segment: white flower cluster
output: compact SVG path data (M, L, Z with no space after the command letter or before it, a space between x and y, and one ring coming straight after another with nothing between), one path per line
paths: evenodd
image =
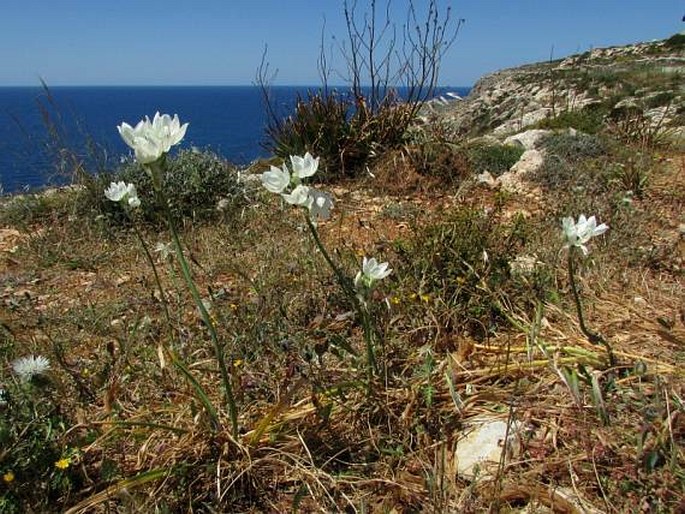
M314 175L318 169L319 158L315 158L308 152L303 156L290 156L292 174L285 163L279 168L271 166L269 171L262 173L261 178L262 184L268 191L280 195L289 204L307 208L313 221L320 219L325 220L330 217L330 211L333 206L333 201L328 193L322 192L303 184L302 180Z
M576 223L572 217L567 217L562 219L562 225L566 248L576 247L580 248L584 255L588 255L588 250L585 245L591 238L602 234L607 231L609 227L603 223L597 227L595 216L585 217L585 215L580 215Z
M161 115L158 111L154 116L152 122L147 116L134 127L124 123L117 127L122 139L134 150L136 158L140 164L149 164L155 162L173 146L181 142L188 127L188 123L181 125L177 114L172 117L167 114Z
M122 202L133 208L139 207L141 203L137 195L135 185L121 181L119 182L112 182L108 188L104 192L106 197L113 202Z
M18 359L13 362L12 367L14 371L22 381L26 382L30 381L34 377L42 375L50 369L50 363L48 359L42 356L29 356L27 357L23 357Z

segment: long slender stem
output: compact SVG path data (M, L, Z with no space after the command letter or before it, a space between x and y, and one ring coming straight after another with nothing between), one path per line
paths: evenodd
M361 306L361 311L362 323L364 330L364 337L367 355L367 371L369 378L369 384L370 384L374 374L378 372L376 361L374 345L374 332L371 320L371 317L367 307L359 302Z
M371 390L371 382L377 370L374 347L374 331L368 309L362 300L358 297L354 287L351 281L333 261L319 237L318 231L312 222L308 213L305 213L305 219L317 247L320 251L329 266L333 271L340 285L352 302L355 309L361 320L364 333L364 339L366 347L367 361L367 370L369 378L369 393Z
M572 292L581 330L588 339L591 344L601 344L606 348L611 366L615 364L614 356L610 344L599 334L587 328L583 314L581 300L575 281L575 262L573 254L576 247L570 246L568 254L568 264L569 280Z
M172 364L185 376L195 391L199 399L206 409L210 419L212 430L217 431L220 427L218 415L210 400L201 386L192 375L178 354L167 344L161 343L161 348L171 359ZM140 242L148 261L152 268L160 295L166 317L171 339L174 337L173 330L173 326L161 280L154 260L138 228L132 219L135 232Z
M177 256L184 278L202 318L210 333L223 384L231 421L233 436L238 437L237 407L235 401L231 380L226 364L223 349L213 322L204 304L192 277L174 221L172 213L160 187L155 187L158 203L165 213ZM156 173L161 173L161 168L154 169L154 165L159 163L153 163L151 172L154 179Z
M157 267L140 231L133 220L133 225L134 231L143 249L147 259L152 268L155 280L160 296L160 298L168 325L171 331L173 327L166 299L165 294L157 268Z
M344 274L331 258L325 247L322 243L318 234L318 230L312 222L308 213L305 213L304 217L317 247L320 251L329 266L333 271L340 285L346 294L351 297L356 308L358 309L359 302L356 296L351 280L347 277Z
M226 364L223 349L218 337L214 324L202 300L198 290L193 280L188 263L185 257L179 237L167 206L167 218L172 237L183 275L193 298L209 331L212 340L224 387L231 420L233 435L237 437L238 433L237 408L235 402L230 376Z

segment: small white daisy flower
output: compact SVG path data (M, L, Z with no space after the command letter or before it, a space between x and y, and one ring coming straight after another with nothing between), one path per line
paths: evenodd
M12 368L22 381L28 382L34 377L42 375L50 369L50 363L48 359L42 356L29 356L27 357L23 357L16 360L12 363Z

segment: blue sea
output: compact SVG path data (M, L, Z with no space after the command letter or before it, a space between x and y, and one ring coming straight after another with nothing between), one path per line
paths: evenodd
M65 177L57 173L60 161L59 148L67 148L79 156L88 171L114 170L122 156L129 155L129 150L120 138L116 127L124 121L133 125L146 115L152 116L156 111L179 115L182 123L190 122L182 146L209 149L236 164L245 164L268 154L263 148L267 118L261 90L254 86L133 87L0 87L0 184L5 193L63 184ZM283 117L290 113L298 94L306 94L307 88L278 86L271 89L272 103ZM435 95L451 90L465 96L470 88L440 88Z

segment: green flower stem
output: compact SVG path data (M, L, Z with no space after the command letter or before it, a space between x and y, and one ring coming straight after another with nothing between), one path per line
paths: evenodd
M320 239L317 229L311 220L308 213L304 213L305 219L317 247L320 251L329 266L333 271L341 287L345 293L351 300L355 309L361 320L364 333L364 339L366 347L367 361L367 370L369 378L369 392L372 379L377 370L374 347L374 331L370 314L364 302L358 297L352 282L333 261Z
M225 361L223 349L220 342L213 322L202 301L201 297L193 280L188 263L185 257L181 243L170 213L167 206L167 214L168 222L183 275L193 298L210 333L222 379L228 404L233 434L236 438L238 434L237 408L235 402L231 381Z
M374 344L374 330L370 314L366 305L358 300L358 303L361 308L361 315L364 332L364 339L366 347L367 359L367 371L370 383L375 373L379 373L376 362Z
M177 257L181 266L182 273L195 303L201 314L202 318L210 333L221 375L229 411L234 438L238 436L238 432L237 409L230 378L226 364L223 349L220 342L213 322L202 301L201 297L192 277L188 263L185 257L181 242L173 220L173 216L161 189L156 189L159 204L164 210L172 237ZM161 172L153 166L151 171L153 178L156 172Z
M153 258L135 222L132 219L134 231L143 249L147 259L152 268L155 280L160 296L167 323L171 331L173 331L173 326L166 299L165 294L157 268Z
M615 364L615 360L611 346L601 335L587 328L583 314L581 301L575 280L575 264L574 255L575 247L571 246L569 249L568 258L568 266L569 280L578 317L580 327L583 334L587 337L589 342L593 344L602 344L606 349L611 367Z
M213 431L218 431L220 425L218 415L210 400L201 386L193 376L179 355L171 348L167 345L162 345L163 350L169 355L174 366L185 376L195 391L198 397L204 406L209 416ZM171 337L173 340L174 334L174 330L160 278L156 266L147 246L138 229L134 223L134 229L149 262L152 267L156 282L160 293Z
M184 375L195 391L202 404L204 405L209 417L210 423L213 431L217 432L220 427L219 417L217 412L201 385L194 377L188 368L178 355L177 353L169 349L169 354L175 367Z
M307 212L305 212L304 216L317 247L320 251L330 268L333 270L340 285L346 294L351 297L356 308L359 310L359 301L356 296L352 282L338 267L334 262L325 248L321 241L316 228L312 222Z

